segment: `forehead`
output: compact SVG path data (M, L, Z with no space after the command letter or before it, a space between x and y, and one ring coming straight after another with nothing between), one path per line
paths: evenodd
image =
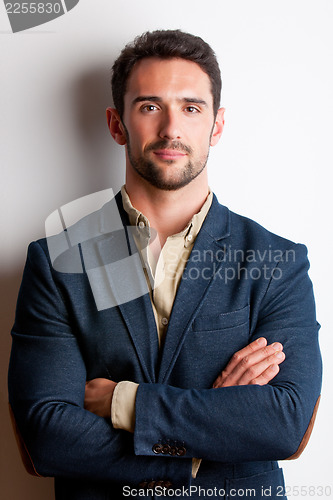
M203 98L212 104L213 100L210 81L208 76L197 63L180 58L164 59L152 57L145 58L136 63L130 74L127 84L125 98L132 100L141 95L158 96L163 98L180 97L192 97Z

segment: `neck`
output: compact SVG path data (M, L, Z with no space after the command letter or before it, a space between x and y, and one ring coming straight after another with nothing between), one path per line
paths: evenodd
M207 172L205 168L197 177L186 186L180 189L173 191L164 191L153 186L138 175L126 174L126 190L133 206L147 217L151 225L158 233L161 245L163 246L167 237L182 231L195 214L199 212L207 197L209 191L208 187Z

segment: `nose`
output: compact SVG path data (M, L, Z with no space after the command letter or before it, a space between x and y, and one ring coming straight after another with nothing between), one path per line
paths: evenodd
M169 109L164 111L161 117L159 136L164 139L172 140L181 139L180 122L178 114L173 110Z

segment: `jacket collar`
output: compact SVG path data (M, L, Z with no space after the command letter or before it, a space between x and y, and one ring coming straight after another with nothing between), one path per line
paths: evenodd
M215 194L214 193L212 204L201 229L208 234L213 240L218 241L225 238L229 236L231 231L230 224L230 212L228 208L224 206L219 203Z

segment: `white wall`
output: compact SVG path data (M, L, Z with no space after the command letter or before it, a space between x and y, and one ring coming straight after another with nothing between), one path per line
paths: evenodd
M220 144L212 150L210 161L210 184L223 204L258 221L272 231L308 246L319 320L322 324L320 336L325 368L322 400L316 425L309 445L298 461L284 463L286 482L291 488L305 486L303 499L316 498L309 486L331 486L333 495L333 484L330 464L332 441L331 423L333 366L329 356L333 352L332 317L330 308L332 271L330 263L332 252L332 162L333 70L333 3L329 0L169 0L163 3L152 0L128 0L123 2L108 0L80 0L79 4L67 14L47 24L25 32L12 34L3 4L0 3L1 104L0 123L1 147L1 221L2 235L0 248L1 304L1 417L4 436L0 450L1 495L12 500L45 500L53 498L51 480L30 478L23 471L11 432L7 415L6 373L10 346L9 331L13 318L16 296L28 241L43 236L45 219L56 208L83 195L109 187L117 191L124 178L123 152L108 135L104 110L110 102L109 70L115 57L126 42L145 30L160 28L179 28L200 35L213 46L219 58L223 80L222 104L226 107L226 127ZM296 496L295 488L288 498Z

